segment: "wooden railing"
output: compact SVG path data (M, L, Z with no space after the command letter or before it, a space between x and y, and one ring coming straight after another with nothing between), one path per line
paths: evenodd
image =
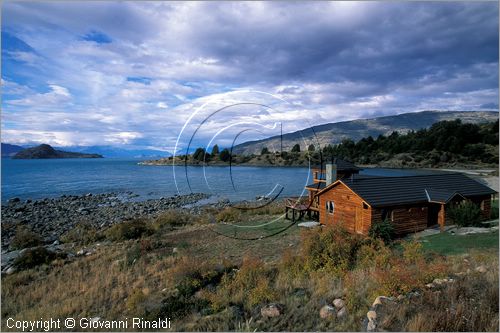
M300 205L308 205L309 203L309 198L307 197L290 197L285 199L285 205L288 207L294 208Z

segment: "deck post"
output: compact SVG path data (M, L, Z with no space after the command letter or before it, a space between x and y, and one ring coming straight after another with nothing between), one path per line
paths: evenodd
M438 223L440 227L440 228L441 233L444 229L445 223L445 205L443 204L441 204L440 209L438 213Z

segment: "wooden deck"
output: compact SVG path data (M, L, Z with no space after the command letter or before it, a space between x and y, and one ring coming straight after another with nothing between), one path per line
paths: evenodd
M288 212L291 211L292 213L291 220L294 221L297 219L300 220L306 215L311 219L313 212L315 216L319 215L319 211L318 207L310 202L308 197L291 197L285 199L285 218L290 219Z

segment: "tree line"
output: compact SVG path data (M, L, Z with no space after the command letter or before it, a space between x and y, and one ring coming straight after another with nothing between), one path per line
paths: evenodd
M388 135L380 135L376 138L369 136L356 142L347 138L337 145L328 145L322 149L324 159L334 156L347 159L354 163L365 164L376 164L398 156L402 158L410 158L417 162L423 161L433 164L456 162L467 162L498 163L499 121L481 124L462 123L460 119L451 121L442 121L434 124L429 128L401 134L395 131ZM319 153L315 152L314 157L319 158Z
M295 144L290 151L277 152L282 159L292 164L294 160L309 157L313 163L319 163L321 159L326 160L337 157L359 164L375 164L395 158L428 165L436 165L441 163L464 162L479 162L497 165L498 161L499 121L481 124L462 123L460 119L451 121L443 121L433 124L430 128L411 131L404 134L395 131L388 135L380 135L375 138L369 136L355 142L351 139L344 139L340 144L331 144L324 147L318 148L311 144L302 152L299 144ZM227 163L231 158L231 152L226 148L220 150L217 144L213 146L211 153L206 152L204 148L197 148L191 158L200 161L207 161L218 159ZM262 147L260 156L272 154L267 147ZM248 155L245 160L259 155Z

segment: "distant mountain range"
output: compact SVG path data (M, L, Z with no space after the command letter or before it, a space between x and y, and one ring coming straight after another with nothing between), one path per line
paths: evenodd
M21 151L26 148L21 146L3 143L1 143L1 156L2 158L6 157L10 157L14 156L17 152Z
M368 136L376 137L380 134L389 134L395 131L402 133L423 128L427 128L438 121L460 119L466 123L478 123L496 121L500 114L495 111L421 111L423 112L406 113L397 115L324 124L283 135L283 149L288 152L297 143L301 146L301 150L307 149L305 142L316 145L319 143L322 146L339 143L346 138L350 138L355 141ZM171 154L160 150L100 145L94 146L78 146L54 147L55 150L69 151L86 154L99 154L109 158L150 158L171 156ZM262 140L245 142L234 147L233 152L237 154L260 154L263 147L267 147L271 150L280 148L280 136L275 136ZM1 143L2 157L11 157L23 149L32 147L32 145L23 146Z
M124 148L109 146L67 146L65 147L54 147L54 149L58 150L75 152L87 154L99 154L109 158L136 158L159 157L163 157L171 155L167 152L150 149L138 149ZM2 155L1 153L2 158L12 157L18 152L26 148L30 148L33 146L31 145L22 146L3 143L1 145Z
M57 149L61 149L68 150L76 152L85 153L97 153L102 155L108 158L134 158L157 157L161 157L170 156L171 154L167 152L159 150L149 149L142 149L126 147L122 147L99 145L94 146L71 146L56 148Z
M55 149L49 145L45 144L41 144L41 145L34 147L24 149L16 153L11 159L43 159L66 158L101 158L104 156L97 154L88 154L73 152L58 150Z
M479 123L496 121L499 117L499 113L495 111L423 111L421 112L407 113L391 116L387 116L368 119L362 119L332 123L315 126L291 133L283 134L282 143L284 151L290 151L295 144L299 144L302 150L307 149L306 145L312 144L317 146L319 142L319 146L323 147L329 144L335 144L339 143L344 139L349 138L356 141L369 136L376 137L381 134L389 134L395 131L402 133L406 133L411 130L416 130L429 127L436 122L447 120L461 119L465 123ZM233 148L233 152L237 154L259 154L264 146L270 150L275 149L280 149L280 135L265 139L254 141L250 141L237 145Z

